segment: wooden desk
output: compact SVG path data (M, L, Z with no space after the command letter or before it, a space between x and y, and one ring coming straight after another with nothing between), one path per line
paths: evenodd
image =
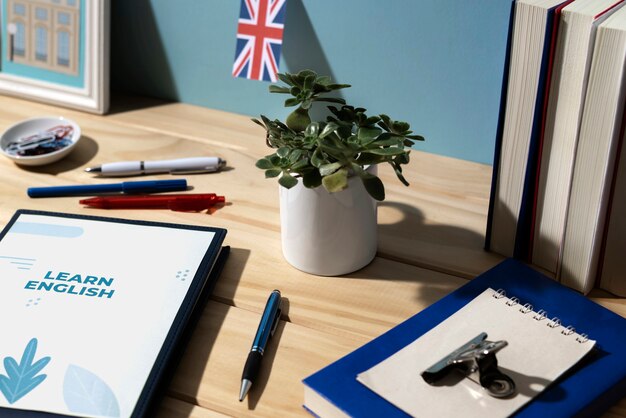
M3 226L17 209L22 208L216 226L228 229L226 244L233 246L231 256L180 364L160 409L161 417L282 416L309 416L302 408L304 390L300 380L375 337L446 295L473 277L501 261L501 257L482 251L492 167L414 151L405 175L411 186L405 188L385 166L380 174L387 188L387 200L379 205L379 252L373 263L358 272L343 277L316 277L291 268L281 256L277 182L264 179L263 172L253 166L258 158L269 153L264 144L264 132L246 117L182 104L170 104L149 100L126 99L115 101L111 115L101 117L0 96L0 131L26 117L60 114L75 120L82 128L83 138L76 150L61 162L39 168L23 168L4 158L0 159L0 222ZM211 215L153 210L127 210L111 211L81 208L75 198L29 199L26 194L26 187L111 182L105 179L96 179L82 170L86 167L119 160L183 158L198 155L216 155L226 159L230 169L219 173L186 176L196 192L213 192L225 195L230 204ZM272 288L279 288L289 304L267 353L260 379L244 402L238 402L241 371L267 297ZM591 298L625 316L626 302L598 290ZM626 402L622 401L606 415L626 417ZM150 178L172 178L164 174Z

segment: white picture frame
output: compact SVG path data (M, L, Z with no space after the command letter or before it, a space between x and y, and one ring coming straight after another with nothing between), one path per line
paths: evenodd
M0 0L0 94L4 94L100 114L107 113L109 105L109 54L110 0Z

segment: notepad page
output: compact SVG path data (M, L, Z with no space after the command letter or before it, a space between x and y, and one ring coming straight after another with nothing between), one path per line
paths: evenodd
M569 331L562 325L551 327L554 323L548 318L540 316L535 312L522 313L523 307L506 297L497 298L498 294L492 289L488 289L437 326L404 348L370 369L358 375L357 380L382 397L412 416L452 416L475 417L508 417L537 395L590 351L596 342L582 337L576 332L566 335ZM510 398L502 399L492 397L478 384L468 379L450 376L443 385L431 386L422 379L421 373L455 350L480 334L486 332L490 341L506 340L509 344L496 354L499 369L515 381L517 393Z

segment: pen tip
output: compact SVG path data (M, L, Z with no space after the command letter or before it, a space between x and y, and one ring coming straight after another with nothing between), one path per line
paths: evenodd
M251 387L252 383L251 381L247 379L243 379L242 382L239 396L239 400L241 403L246 396Z
M92 167L90 168L86 168L85 171L89 173L97 173L101 172L101 168L99 167Z

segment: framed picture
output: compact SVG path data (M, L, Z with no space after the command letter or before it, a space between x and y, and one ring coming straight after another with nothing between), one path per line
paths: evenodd
M0 0L0 93L59 105L102 114L107 111L109 100L109 0Z

